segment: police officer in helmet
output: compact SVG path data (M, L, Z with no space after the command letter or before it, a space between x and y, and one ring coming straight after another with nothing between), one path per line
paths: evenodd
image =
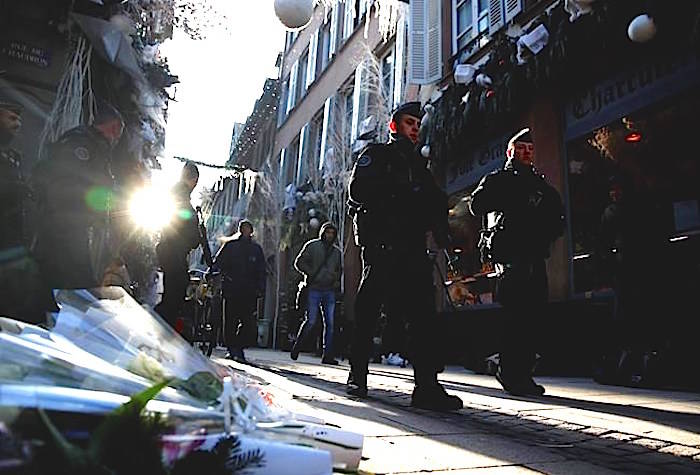
M503 321L499 368L496 377L506 391L515 395L543 395L545 390L532 379L532 369L536 358L532 338L534 321L543 311L547 301L548 285L545 262L549 255L552 243L562 235L564 227L564 214L560 195L534 168L535 148L528 128L517 133L509 142L505 167L485 176L471 195L470 208L473 215L480 216L495 213L497 222L486 241L488 249L482 249L482 253L496 268L499 278L496 296L503 309Z
M415 386L412 396L412 406L434 410L456 410L462 408L462 400L447 393L437 380L437 374L444 369L440 338L441 329L436 321L435 294L433 283L433 266L426 249L427 235L430 231L439 247L447 246L447 199L427 167L427 161L418 154L416 149L422 113L419 101L401 105L393 114L390 124L391 137L388 143L370 145L360 155L354 167L349 185L350 204L354 222L356 242L362 249L363 273L355 304L355 324L351 354L351 370L348 381L347 393L364 398L367 394L367 375L373 335L382 307L391 308L388 318L401 318L408 323L408 357L414 368Z

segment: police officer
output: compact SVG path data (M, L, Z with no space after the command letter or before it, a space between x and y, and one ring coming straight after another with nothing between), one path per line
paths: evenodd
M445 194L437 185L423 158L416 151L422 111L420 102L411 102L400 106L393 114L390 124L391 137L389 143L370 145L360 155L353 169L349 187L357 243L362 247L363 273L355 304L355 324L351 354L351 370L348 381L347 393L362 397L367 395L367 375L373 335L382 306L391 309L389 318L403 318L408 324L408 356L414 368L415 386L412 396L412 406L435 410L457 410L463 406L460 398L447 394L437 380L437 374L444 369L439 333L441 329L436 323L435 294L433 283L433 264L426 251L426 235L431 230L438 245L444 247L447 243L447 202Z
M244 219L238 223L238 232L226 241L215 257L213 269L221 271L223 275L224 319L225 340L229 351L227 358L243 363L247 362L244 352L245 348L255 344L257 340L257 331L256 312L258 299L264 296L266 284L266 268L264 255L262 247L253 240L254 227L251 221Z
M24 200L29 192L22 174L21 163L22 158L19 152L12 147L11 143L21 128L23 107L19 104L7 102L0 102L0 251L24 245L24 222L23 218L24 206Z
M108 103L99 100L93 124L89 126L79 126L66 132L50 146L48 157L37 164L33 174L34 189L38 196L41 216L37 244L37 251L44 281L48 289L89 288L98 286L102 269L95 269L98 235L105 232L109 225L109 215L114 188L114 181L110 167L112 150L122 136L124 123L120 113Z
M19 104L10 102L0 102L0 316L7 316L31 323L43 323L42 309L37 303L37 294L41 291L38 287L39 280L35 262L30 255L26 246L24 211L31 193L22 173L21 165L22 155L10 145L21 128L23 107Z
M164 287L161 301L155 309L174 329L178 319L182 317L189 278L187 257L190 251L196 248L200 242L200 237L197 216L191 204L191 194L198 182L199 174L197 166L191 163L187 163L183 167L180 180L174 187L172 191L177 211L173 221L163 230L160 241L156 248L158 259L163 272L163 283Z
M507 159L504 168L485 176L471 195L470 208L475 217L495 213L497 223L489 240L491 247L481 253L488 256L500 274L496 296L503 307L504 317L499 366L496 377L506 391L515 395L544 395L544 388L533 381L531 372L536 358L531 336L535 317L543 311L547 300L548 285L545 265L552 243L563 233L564 215L560 194L534 168L535 149L528 129L523 129L508 142Z

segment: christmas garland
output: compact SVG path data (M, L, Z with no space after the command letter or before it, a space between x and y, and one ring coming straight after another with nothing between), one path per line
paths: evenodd
M451 84L435 105L435 111L431 118L427 135L431 155L444 161L459 160L460 155L480 142L484 136L507 129L530 106L537 95L545 94L559 98L572 91L579 90L599 79L604 74L644 60L648 56L682 48L692 48L697 52L700 46L700 2L680 0L673 10L659 0L648 2L636 2L632 0L599 0L593 4L593 11L572 22L562 3L536 19L524 33L529 33L542 25L549 33L549 41L540 52L523 57L523 48L518 49L518 38L509 37L503 32L492 39L493 46L487 62L473 74L477 79L468 84ZM659 32L658 37L648 43L633 43L626 37L630 20L646 12L652 13Z

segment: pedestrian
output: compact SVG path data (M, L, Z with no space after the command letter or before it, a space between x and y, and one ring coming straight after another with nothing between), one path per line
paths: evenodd
M340 283L342 272L341 251L335 244L337 237L337 229L331 222L326 222L320 228L319 237L306 242L294 262L294 268L304 276L303 285L308 289L306 307L306 317L299 330L290 355L293 360L297 360L301 347L314 327L318 318L320 307L323 313L323 352L321 360L322 364L339 365L335 358L333 345L334 331L334 319L336 296L340 289Z
M163 272L163 293L161 302L154 308L163 318L175 329L178 321L184 317L185 298L189 281L189 269L188 258L190 251L196 248L200 242L200 237L197 217L190 201L192 192L198 183L199 173L197 166L191 163L186 163L182 168L180 180L172 189L172 193L176 206L176 212L172 222L167 225L162 231L161 238L156 248L159 264Z
M534 167L535 148L528 128L517 133L508 143L506 162L504 168L484 176L470 197L470 210L476 216L483 216L494 212L496 216L496 225L491 229L493 234L482 240L486 248L482 250L482 255L488 257L499 275L496 297L503 308L504 320L500 331L502 336L499 366L495 376L506 391L515 395L544 395L544 387L536 384L531 377L536 358L533 342L533 330L537 322L537 317L544 311L548 297L548 284L545 265L552 243L562 235L564 227L564 214L560 195Z
M40 215L37 240L37 252L47 289L71 289L96 287L101 280L102 270L97 265L99 250L96 245L100 235L106 235L108 230L114 185L111 169L112 150L121 138L124 126L120 113L109 104L99 100L93 125L76 127L66 132L55 142L50 145L47 158L37 163L33 173L34 190L38 198Z
M456 410L462 407L461 399L447 393L437 380L437 374L444 369L444 359L437 320L433 274L434 264L427 253L426 238L429 231L440 248L448 244L447 222L448 210L446 195L437 185L424 159L416 150L422 112L420 102L410 102L400 106L394 111L389 125L391 136L388 144L371 144L361 153L352 171L349 188L356 243L361 246L363 272L355 303L355 324L351 354L351 369L347 384L347 393L361 397L367 396L368 364L376 326L382 307L388 308L388 318L403 318L407 327L406 353L414 369L415 387L412 396L412 406L435 410Z
M253 240L254 228L251 221L244 219L238 224L238 232L228 240L224 244L215 257L212 269L220 271L223 277L224 330L225 340L229 353L226 357L243 363L247 362L244 353L244 349L255 344L257 340L257 330L256 313L258 299L264 296L266 284L266 263L262 247Z

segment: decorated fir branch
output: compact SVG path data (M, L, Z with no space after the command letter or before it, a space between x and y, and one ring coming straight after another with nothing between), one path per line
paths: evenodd
M249 469L265 467L265 455L260 449L243 451L239 437L232 435L222 437L212 450L195 449L169 467L164 464L161 437L168 429L158 414L153 415L144 412L147 403L173 381L165 380L133 396L130 400L108 415L93 433L87 448L81 448L67 440L42 409L38 409L39 415L46 427L49 435L47 442L57 457L39 457L29 469L37 473L84 475L193 475L203 473L210 475L231 475L247 473Z

